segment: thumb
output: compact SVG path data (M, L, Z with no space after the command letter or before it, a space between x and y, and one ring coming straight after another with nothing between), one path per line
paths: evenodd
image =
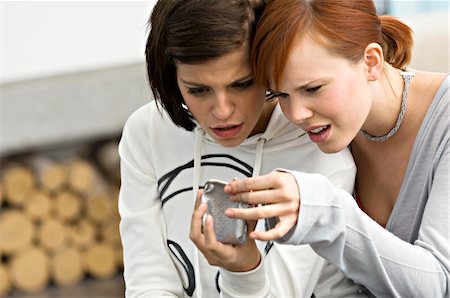
M195 208L199 208L197 207L201 204L203 192L202 190L199 190L197 193L195 204Z

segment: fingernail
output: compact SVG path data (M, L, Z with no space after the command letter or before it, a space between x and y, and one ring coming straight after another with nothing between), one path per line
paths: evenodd
M211 224L212 220L212 216L208 214L206 218L206 222L205 220L206 224L209 224L207 225Z
M224 216L230 217L234 217L234 213L231 209L227 209L228 210L225 210L224 214L226 215Z

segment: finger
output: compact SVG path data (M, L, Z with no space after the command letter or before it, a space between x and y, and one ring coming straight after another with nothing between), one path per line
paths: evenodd
M211 221L207 219L206 218L205 225L201 224L200 223L200 228L194 226L192 230L190 232L194 234L194 235L191 239L198 249L204 256L207 260L210 265L215 266L219 266L220 262L216 257L213 252L210 251L207 247L206 242L206 238L203 232L210 233L208 232L210 232L207 227L207 224ZM199 206L201 207L207 204L203 204ZM209 215L208 216L210 219L213 218ZM202 221L197 219L198 223ZM204 229L202 233L201 229ZM194 230L196 232L192 232ZM206 213L206 208L205 211Z
M250 233L249 237L256 240L265 241L277 240L286 235L293 226L285 223L279 222L275 227L267 231L254 231Z
M225 216L232 218L239 218L247 220L256 220L266 218L276 217L280 217L288 215L293 214L298 217L298 207L294 207L296 206L290 202L285 202L276 204L264 205L251 208L228 208L225 212Z
M191 240L195 243L197 243L203 238L202 231L202 218L205 213L206 213L207 209L207 205L203 203L198 206L199 207L194 210L191 220L190 236Z
M205 244L208 249L211 249L217 242L214 226L214 221L212 216L208 214L207 216L206 214L206 219L204 224L203 227L203 233L205 240Z
M229 263L236 254L236 250L239 250L239 246L237 246L230 244L225 244L217 240L214 228L214 218L210 215L208 215L205 223L203 235L204 235L205 247L209 254L213 255L216 259L221 260L222 264L226 259Z
M201 190L200 189L197 193L195 204L195 208L199 208L198 207L202 201L202 199L203 191Z
M263 175L263 176L234 180L227 184L224 189L226 193L233 194L258 190L261 190L271 188L272 183L268 175Z
M225 257L224 251L225 247L225 245L218 241L216 237L214 226L214 220L212 216L211 215L207 215L205 223L203 227L203 232L205 247L208 251L208 253L214 255L214 257L218 258L220 259Z
M236 202L243 202L251 205L279 203L279 202L292 200L292 198L283 196L279 189L265 189L263 190L253 191L247 192L243 192L230 196L230 200Z

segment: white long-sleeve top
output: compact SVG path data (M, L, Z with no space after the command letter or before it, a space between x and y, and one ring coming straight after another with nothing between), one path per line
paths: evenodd
M335 187L324 176L297 172L290 172L295 176L299 186L301 201L298 224L279 242L293 244L310 244L316 252L333 264L337 265L344 274L364 286L377 297L422 297L433 298L450 296L450 194L449 190L450 130L450 118L449 77L447 77L436 94L417 135L400 191L385 229L360 210L353 198L349 193Z
M235 148L226 148L219 145L201 131L189 132L174 125L166 113L160 114L154 103L149 103L132 114L125 126L119 147L122 183L119 196L120 228L124 257L124 274L127 297L157 297L161 296L186 297L310 297L313 291L328 293L332 290L338 297L356 293L361 286L353 283L315 253L309 245L291 246L272 243L257 243L263 255L262 263L252 271L240 273L231 272L209 265L189 238L190 223L197 189L202 187L207 179L212 178L230 181L235 177L241 178L267 173L278 167L283 167L313 173L321 173L337 187L351 193L354 184L355 168L353 160L348 150L332 155L322 153L303 131L286 120L278 105L275 109L265 132L251 137Z

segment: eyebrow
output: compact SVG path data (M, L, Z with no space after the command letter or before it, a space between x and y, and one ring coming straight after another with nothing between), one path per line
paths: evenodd
M294 89L297 90L297 91L307 89L311 85L318 82L322 80L323 79L318 79L310 81L309 81L305 83L301 84Z
M234 84L238 83L245 82L245 81L253 78L253 76L252 74L248 74L230 83L228 86L232 86ZM180 79L184 84L194 86L206 86L206 85L193 82L182 80L184 79Z
M319 82L324 79L322 78L320 79L312 80L301 84L294 89L296 91L300 91L309 88L309 85ZM288 93L281 91L274 90L270 89L270 91L278 96L285 95L289 95Z

